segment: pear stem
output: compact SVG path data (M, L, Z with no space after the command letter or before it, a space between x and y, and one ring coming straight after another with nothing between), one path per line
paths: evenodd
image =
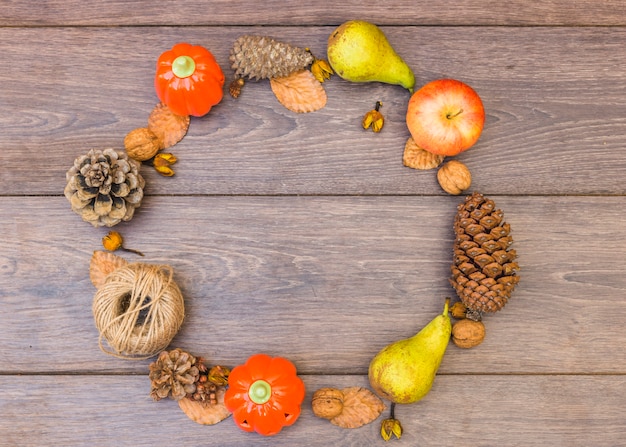
M446 297L445 303L444 306L443 315L446 316L447 316L449 308L449 306L451 299L450 297Z
M390 419L395 419L395 407L396 403L395 402L391 402L390 407Z

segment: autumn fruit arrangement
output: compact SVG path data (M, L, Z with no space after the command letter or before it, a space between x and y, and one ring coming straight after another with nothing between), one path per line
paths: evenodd
M120 358L134 359L158 357L149 365L150 395L154 400L173 399L190 419L202 425L214 425L230 417L241 430L272 437L298 420L305 397L305 386L292 362L283 357L257 353L233 368L206 364L206 359L169 346L184 320L184 300L169 266L127 261L112 252L119 250L143 257L143 252L125 247L121 233L112 230L101 240L105 251L94 251L90 266L90 279L97 290L92 308L102 351ZM309 113L325 107L327 96L322 84L334 74L351 83L379 82L404 87L411 95L407 103L406 122L410 135L404 147L403 165L420 170L438 169L436 178L444 191L455 196L469 189L473 178L466 164L451 158L473 147L481 136L486 116L480 96L469 85L454 79L437 79L415 90L415 74L375 24L353 19L336 28L328 38L327 60L317 59L308 48L300 48L267 36L244 35L235 40L228 57L235 77L227 88L232 98L238 99L246 82L267 79L279 103L294 113ZM483 316L503 309L520 278L510 226L492 200L474 191L459 205L453 222L454 238L450 282L460 301L444 300L443 310L414 335L385 345L370 361L367 373L371 390L357 385L340 389L328 386L315 390L311 400L312 414L344 429L355 429L377 420L390 403L390 416L382 420L379 433L385 441L402 436L403 426L395 416L395 406L417 403L430 393L450 341L460 348L474 348L485 340ZM124 138L124 149L93 149L77 158L66 174L67 183L64 192L74 212L96 227L110 227L131 219L142 201L145 181L140 172L142 165L151 165L159 174L171 178L176 157L163 151L179 143L187 133L192 117L203 117L222 101L225 75L211 52L202 46L182 42L159 55L153 87L160 102L150 112L145 126L131 130ZM373 109L363 116L361 126L378 134L383 127L382 101L375 101Z

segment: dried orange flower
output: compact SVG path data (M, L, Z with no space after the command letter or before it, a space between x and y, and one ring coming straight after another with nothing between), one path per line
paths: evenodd
M389 441L393 435L398 439L400 439L403 431L400 421L395 418L395 402L392 402L390 409L390 417L382 421L381 428L381 436L385 441Z
M362 125L365 130L371 127L374 132L379 132L383 128L384 122L384 118L381 112L379 111L382 106L382 102L377 101L374 109L366 113L362 121Z
M400 423L397 419L387 419L382 422L381 429L381 435L384 440L389 441L393 435L398 439L400 439L402 432L402 427Z
M141 252L136 250L130 249L123 247L123 239L120 233L116 231L111 231L102 238L102 244L105 249L109 251L115 251L119 249L125 251L137 254L141 256L145 256Z
M228 386L228 378L230 374L230 370L229 368L217 365L211 368L208 373L208 381L218 386Z
M173 154L169 153L158 153L154 158L152 163L157 172L165 176L173 176L174 172L170 166L177 162L177 158Z
M310 69L313 74L317 80L321 83L330 78L334 72L328 61L321 59L317 59L307 47L305 50L312 54L314 59Z

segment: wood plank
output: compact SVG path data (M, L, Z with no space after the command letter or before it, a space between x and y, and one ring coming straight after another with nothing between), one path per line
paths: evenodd
M290 356L305 374L364 374L372 356L384 345L413 334L440 311L444 297L453 293L447 282L452 242L451 224L459 197L160 197L149 196L131 222L116 227L125 237L127 246L145 252L144 262L172 265L186 300L187 314L182 330L172 343L228 367L259 351ZM618 330L626 318L624 305L626 258L625 197L494 197L496 202L511 225L523 277L506 309L485 319L488 337L480 347L467 352L451 346L442 366L442 373L626 374L625 334ZM38 372L140 372L150 363L112 359L100 352L90 306L95 290L88 277L88 263L107 229L94 229L71 212L65 198L55 197L0 197L0 230L5 242L0 257L0 342L4 355L0 373L9 374Z
M155 25L187 26L214 25L336 25L348 20L357 19L368 20L378 24L427 25L593 25L624 25L626 14L625 4L619 0L588 1L548 0L537 2L514 0L507 2L472 0L426 2L410 7L400 0L364 4L356 0L346 0L339 3L326 0L314 2L286 2L278 0L269 0L262 2L218 0L189 0L166 7L144 0L131 2L92 0L83 1L44 0L38 3L19 1L5 3L0 13L0 26L16 26Z
M622 74L626 68L626 28L513 28L385 27L388 36L417 74L418 86L436 78L453 77L471 84L482 97L488 114L485 132L475 147L457 157L468 165L473 174L473 188L489 194L626 194L623 178L626 160L622 146L626 132L626 84ZM322 57L331 27L308 28L306 35L297 27L263 28L239 27L139 28L10 28L0 29L0 63L5 69L0 72L0 127L1 195L60 195L72 160L92 147L123 147L123 137L133 128L145 126L148 114L157 100L151 83L157 55L177 41L185 40L207 45L226 69L231 43L242 34L262 32L298 46L309 46ZM402 166L401 157L408 134L404 116L409 93L400 87L377 83L353 84L335 77L325 84L329 99L324 110L299 116L279 106L266 81L248 84L239 100L227 96L208 116L193 120L187 137L171 150L179 157L175 179L165 180L147 168L148 194L416 194L446 195L437 184L434 171L420 172ZM364 131L359 124L362 116L378 100L382 100L387 125L379 135Z
M352 430L338 428L312 414L310 403L312 392L321 387L368 386L364 376L302 376L308 390L299 420L276 436L267 438L243 432L229 419L213 426L201 426L189 420L172 400L154 402L148 397L149 382L146 376L71 376L0 376L0 386L4 392L0 395L0 430L7 445L34 446L44 445L155 446L177 445L230 446L256 445L261 446L360 446L383 442L378 433L380 422L388 412L371 424ZM477 446L518 446L522 438L527 445L600 446L622 445L626 424L623 415L625 380L623 376L554 376L444 375L438 377L430 394L419 403L396 407L396 416L403 423L404 435L393 445L406 446L472 445Z

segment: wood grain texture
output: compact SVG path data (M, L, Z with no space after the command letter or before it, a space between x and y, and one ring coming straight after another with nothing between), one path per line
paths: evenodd
M235 0L189 0L175 4L157 5L151 1L59 0L44 0L37 2L35 11L30 2L12 0L3 2L0 12L0 26L15 26L158 25L181 26L216 25L289 25L295 26L326 25L337 25L347 20L362 19L385 25L395 24L406 25L574 25L625 25L626 9L624 3L619 0L573 2L569 0L547 0L540 2L517 0L506 2L491 0L440 0L428 2L410 2L398 0L364 4L356 0L337 2L322 0L315 2L289 2L278 0L269 0L262 2Z
M233 40L244 34L265 34L325 56L327 37L343 21L359 18L379 24L396 50L415 71L418 86L443 76L465 81L478 91L488 112L485 130L476 147L457 157L471 168L474 189L494 198L512 227L523 278L503 311L485 318L487 338L480 347L464 351L450 344L431 393L422 402L396 408L406 432L394 446L623 446L626 393L625 319L626 170L626 4L622 1L442 1L414 3L397 0L379 3L188 0L181 2L44 0L36 2L8 0L0 4L0 308L0 444L10 446L323 446L362 446L380 443L379 421L357 430L343 430L311 415L310 396L319 387L367 386L367 364L381 346L413 334L441 310L444 297L455 293L447 283L453 238L452 221L460 197L447 196L437 185L435 171L419 172L402 166L402 153L408 134L404 119L409 92L395 85L350 83L335 77L326 83L328 106L311 114L294 114L280 106L266 81L248 83L237 100L227 96L207 117L193 119L187 137L172 149L179 159L174 178L163 178L146 166L146 196L134 219L115 228L123 234L126 246L144 251L146 258L122 253L125 259L172 265L186 301L186 320L172 344L207 358L210 363L234 366L259 351L293 360L308 387L301 420L272 439L243 433L229 420L210 428L188 420L173 401L154 402L149 398L148 361L115 360L99 351L91 307L95 289L88 279L89 259L108 229L94 229L73 213L62 193L71 161L91 148L121 147L125 134L144 125L156 99L152 82L157 55L184 40L210 48L230 80L228 56ZM387 123L380 134L362 131L359 120L379 100Z
M215 426L202 426L189 420L172 400L153 402L149 396L149 382L145 376L97 376L0 376L0 386L3 391L0 401L0 430L5 444L26 447L45 445L81 446L85 445L112 446L220 446L326 446L331 445L358 446L382 444L379 433L380 422L389 415L387 411L371 424L352 430L338 428L312 414L310 404L312 392L321 387L367 386L367 378L362 376L302 376L308 390L300 418L276 436L267 438L240 431L229 417ZM453 376L439 375L431 393L418 403L396 407L396 416L405 428L402 438L393 442L399 446L438 446L442 445L485 446L519 446L522 439L526 444L580 447L592 445L602 447L621 445L626 425L623 416L623 392L626 382L623 376L479 376L471 375Z
M456 158L467 164L473 174L473 187L487 194L625 194L623 175L626 163L622 148L626 132L626 79L626 28L510 28L385 27L388 36L417 74L418 86L440 77L460 78L475 88L483 99L487 113L486 128L476 146ZM329 98L326 108L310 114L296 114L283 108L272 94L268 81L247 84L237 101L228 96L205 117L193 119L187 136L171 150L179 157L176 179L166 182L150 169L145 169L148 194L418 194L446 195L437 184L435 171L419 172L402 166L402 153L409 133L404 120L409 93L400 87L377 83L351 84L336 76L325 84ZM157 56L179 39L208 45L229 77L228 54L233 41L242 34L261 32L255 28L194 28L66 28L0 29L0 64L6 68L0 74L0 128L0 158L3 168L0 195L60 195L65 185L65 173L75 158L93 147L123 147L123 138L130 130L146 125L147 117L157 100L151 81ZM264 28L262 32L299 46L309 46L317 55L324 55L330 27L310 28L305 35L297 28ZM387 124L379 135L363 131L359 120L380 99ZM32 166L43 167L35 176Z
M413 334L441 310L444 297L454 293L447 283L453 235L450 228L459 198L415 197L148 197L132 221L120 227L128 246L145 252L144 262L171 264L186 300L187 318L173 344L228 366L237 364L258 350L291 357L305 374L364 374L372 356L387 343ZM500 313L486 317L487 340L476 350L464 351L452 346L442 365L443 374L488 373L511 374L626 373L625 334L618 329L626 317L623 301L626 285L622 272L626 269L626 232L623 223L625 197L521 197L499 196L494 198L511 225L523 277L510 302ZM107 230L93 228L71 212L65 198L2 198L0 228L6 241L1 256L0 297L4 306L0 318L0 340L5 361L0 368L3 373L28 373L36 362L40 372L141 372L149 362L131 362L110 358L100 352L90 306L95 290L88 278L88 265L93 250L101 249L100 240Z

